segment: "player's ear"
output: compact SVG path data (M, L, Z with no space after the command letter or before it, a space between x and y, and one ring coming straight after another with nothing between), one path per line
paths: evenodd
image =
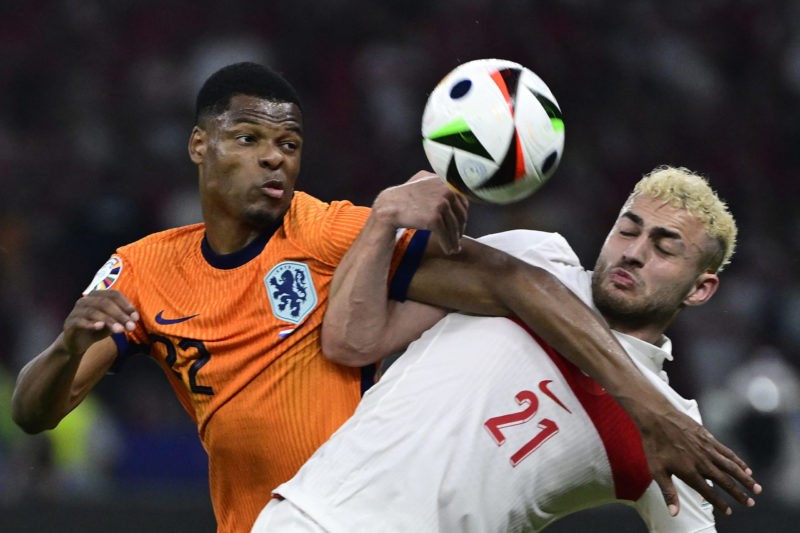
M191 160L196 164L200 164L202 161L206 152L208 136L207 132L203 129L196 125L193 129L191 133L188 145L188 149Z
M683 302L684 306L696 306L704 304L711 298L718 288L719 279L716 273L704 272L697 277L693 286Z

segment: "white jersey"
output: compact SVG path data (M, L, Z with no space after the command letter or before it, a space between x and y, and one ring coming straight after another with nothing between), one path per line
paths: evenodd
M469 532L538 531L557 518L581 509L614 501L625 501L635 506L651 531L670 532L715 531L711 505L677 479L681 508L678 518L670 518L659 490L648 471L639 435L630 418L595 382L514 321L505 318L473 317L452 313L432 328L410 347L363 398L355 414L311 458L294 478L273 491L317 530L335 532ZM559 235L519 230L483 238L485 242L553 272L590 305L590 273L584 270L567 244ZM620 333L618 338L645 375L681 410L699 421L696 403L682 398L668 386L660 366L672 347L667 339L661 349ZM269 522L269 508L256 523L255 532Z

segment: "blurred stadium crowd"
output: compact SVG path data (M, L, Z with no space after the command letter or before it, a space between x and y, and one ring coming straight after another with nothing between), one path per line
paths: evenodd
M207 75L226 63L247 59L271 64L295 84L303 100L306 123L305 158L298 187L327 200L345 198L368 205L378 191L428 167L420 145L419 122L427 93L455 64L481 57L500 57L521 62L544 78L562 105L567 137L565 154L556 177L531 199L510 207L472 206L470 232L473 236L519 226L559 231L574 243L584 262L590 265L629 188L641 174L664 162L703 172L731 206L740 226L740 247L712 303L683 315L672 330L677 362L666 367L678 391L699 400L707 426L750 461L767 490L762 499L800 508L800 274L800 208L800 4L787 0L698 0L691 2L622 1L582 0L413 0L374 2L354 0L272 2L156 0L35 1L0 3L0 394L0 502L8 506L27 498L101 498L124 488L173 485L205 488L205 458L190 423L154 364L134 362L119 375L103 381L91 399L51 434L29 437L16 430L6 414L13 380L20 367L55 337L73 303L114 248L159 229L199 221L195 170L186 153L196 91Z

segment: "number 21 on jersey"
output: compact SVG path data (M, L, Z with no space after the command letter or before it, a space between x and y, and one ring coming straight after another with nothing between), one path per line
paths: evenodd
M539 407L539 397L531 390L522 390L515 395L516 402L523 407L522 410L493 417L487 420L484 425L497 446L501 446L506 442L506 438L501 429L528 423L535 417ZM559 431L558 425L552 420L547 418L542 418L537 421L538 432L521 447L511 455L510 460L512 467L516 467L518 464ZM539 383L539 390L566 411L572 413L549 388L550 380L544 380Z

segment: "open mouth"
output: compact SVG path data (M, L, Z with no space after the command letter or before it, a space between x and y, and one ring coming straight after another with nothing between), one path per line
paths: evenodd
M262 185L261 188L267 196L278 199L282 198L285 193L285 189L283 183L278 180L269 180Z

